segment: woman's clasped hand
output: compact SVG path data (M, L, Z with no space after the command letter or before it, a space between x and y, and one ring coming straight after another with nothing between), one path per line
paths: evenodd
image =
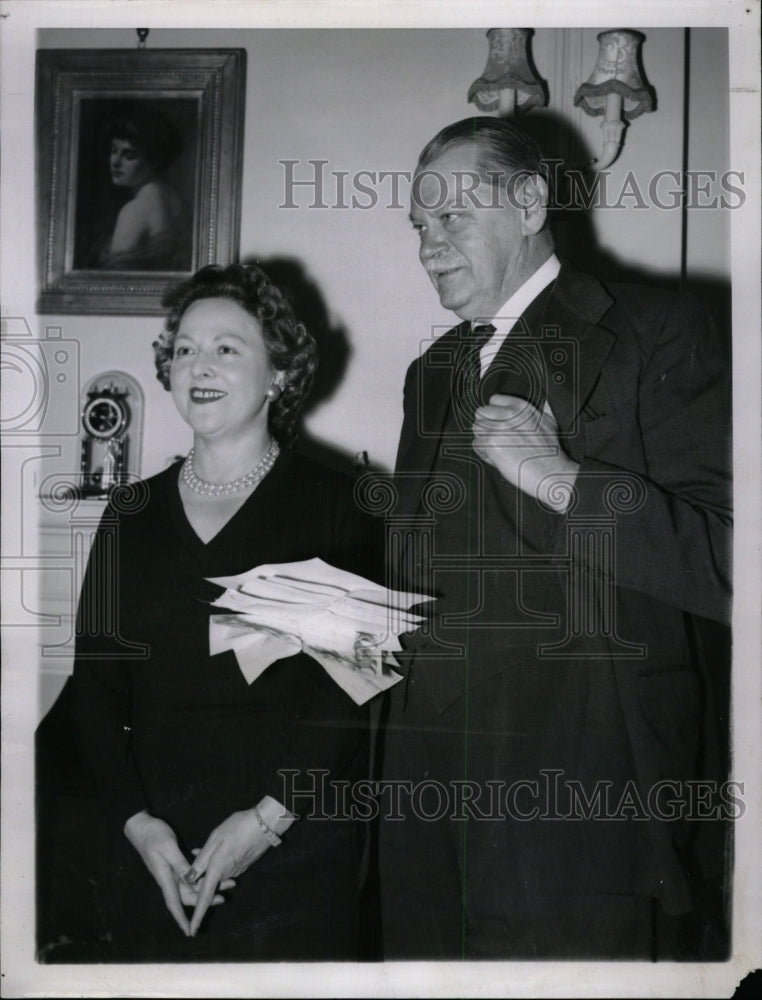
M184 907L194 907L194 913L200 897L200 886L189 876L191 865L181 851L172 828L162 820L144 811L130 818L125 825L124 831L127 838L139 854L162 893L166 907L185 936L192 936L191 922L186 915ZM226 890L234 887L235 883L231 878L218 883L218 889ZM218 905L224 902L224 897L218 892L214 892L210 905ZM205 914L209 902L204 907Z
M221 893L235 888L235 877L242 875L274 844L281 839L263 819L263 813L284 831L294 818L267 796L258 807L234 813L212 831L203 847L193 849L194 860L192 866L179 848L173 829L162 820L143 811L130 818L124 826L125 835L138 852L162 893L167 909L186 936L195 936L209 907L220 905L226 900ZM192 908L192 914L188 918L184 908Z

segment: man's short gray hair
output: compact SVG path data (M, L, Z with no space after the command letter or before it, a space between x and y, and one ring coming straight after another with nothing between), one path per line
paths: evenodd
M417 170L425 167L451 147L476 145L478 149L478 171L483 180L513 189L516 182L516 176L540 175L550 188L550 178L548 168L538 144L533 138L511 123L494 117L480 116L465 119L445 127L426 145L420 155Z

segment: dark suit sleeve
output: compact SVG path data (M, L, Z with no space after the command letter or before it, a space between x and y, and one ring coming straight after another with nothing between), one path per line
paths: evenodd
M646 468L635 471L624 455L621 462L610 460L610 449L605 461L588 451L582 459L576 485L578 500L568 515L575 518L609 514L615 508L615 581L618 586L633 589L693 614L722 621L729 620L731 588L730 364L720 336L697 301L690 297L678 297L670 309L645 358L637 391L635 417ZM632 389L622 385L623 395Z

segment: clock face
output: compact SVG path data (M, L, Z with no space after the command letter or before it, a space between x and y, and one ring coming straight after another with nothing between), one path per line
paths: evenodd
M110 439L117 436L126 426L128 415L126 405L121 401L108 396L95 397L88 403L83 413L83 424L87 432L98 439Z

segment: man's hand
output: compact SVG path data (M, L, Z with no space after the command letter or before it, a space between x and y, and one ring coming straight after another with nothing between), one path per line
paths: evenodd
M144 811L134 815L125 823L124 834L137 851L162 892L168 910L185 936L191 936L191 927L182 906L195 907L200 890L185 881L190 865L180 850L173 829L163 821ZM221 895L211 893L210 902L216 906L225 901ZM224 889L233 887L235 883L231 880L219 886Z
M495 467L506 480L550 509L560 513L565 512L572 500L574 483L579 467L562 449L559 439L557 422L547 402L542 411L519 397L494 394L487 405L476 410L474 425L474 451L482 459Z

